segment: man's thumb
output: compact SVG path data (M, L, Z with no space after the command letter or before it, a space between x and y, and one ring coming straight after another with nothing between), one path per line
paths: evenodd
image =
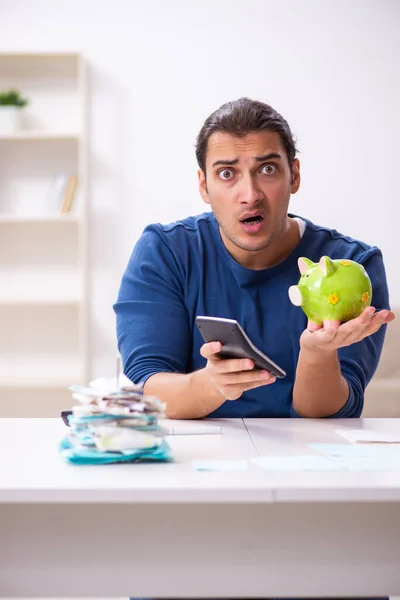
M200 348L200 353L204 358L209 359L220 351L223 345L219 342L208 342L210 343L206 343Z

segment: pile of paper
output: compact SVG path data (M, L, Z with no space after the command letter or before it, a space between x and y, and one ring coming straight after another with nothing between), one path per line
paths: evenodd
M77 403L72 408L72 414L68 415L69 432L60 444L61 455L69 462L83 464L99 464L136 461L171 461L171 453L165 438L167 431L159 425L159 419L163 417L165 407L157 397L143 395L141 387L132 384L112 390L105 390L103 386L95 387L92 382L88 387L73 385L68 388L73 392L72 397Z

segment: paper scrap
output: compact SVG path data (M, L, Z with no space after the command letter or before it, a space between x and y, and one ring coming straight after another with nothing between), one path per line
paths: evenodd
M227 472L244 471L248 470L248 464L247 460L194 460L192 464L194 469L198 471L210 471Z
M333 461L321 456L315 455L303 455L301 456L270 456L251 458L252 462L264 469L270 471L333 471L342 469L341 465L337 464Z
M179 427L173 426L168 428L168 435L199 435L220 434L223 432L222 427L218 426L214 426L200 425L191 424L188 426Z
M376 472L400 470L400 462L399 457L396 457L388 455L384 456L357 456L349 457L351 456L336 458L332 458L333 461L342 468L354 472L372 471Z
M352 443L400 443L400 433L360 430L354 429L356 430L337 430L334 432L343 437Z
M374 444L370 445L366 444L356 445L347 444L313 443L309 443L308 447L324 455L331 457L372 457L382 455L382 448L378 445Z

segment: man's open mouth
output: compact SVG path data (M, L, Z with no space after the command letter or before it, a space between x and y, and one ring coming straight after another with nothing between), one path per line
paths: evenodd
M260 215L254 215L256 216L249 217L241 220L241 222L247 225L254 225L259 223L264 220L262 216Z
M242 227L247 234L253 235L258 234L261 230L263 226L264 217L260 214L255 214L248 216L241 219L241 223Z

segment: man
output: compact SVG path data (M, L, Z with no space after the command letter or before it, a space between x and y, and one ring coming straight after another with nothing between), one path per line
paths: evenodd
M134 382L144 381L144 393L157 395L167 406L167 416L171 418L230 417L358 417L362 413L364 390L376 369L384 342L385 325L395 318L389 307L388 293L382 256L379 249L287 213L290 196L298 191L300 184L300 166L289 125L273 108L265 104L244 98L224 105L207 118L198 136L196 152L199 168L199 189L204 201L213 211L165 226L155 225L148 226L136 245L124 275L116 304L118 346L123 357L124 372ZM301 309L292 305L288 296L288 288L299 280L298 259L305 256L315 262L323 255L354 260L364 265L372 281L374 307L367 308L360 317L346 323L327 322L320 328L307 321ZM221 360L217 355L222 346L218 343L203 344L195 323L197 314L237 319L254 343L287 372L286 378L276 380L267 372L254 370L252 360Z
M167 417L178 419L210 417L359 417L363 408L364 389L376 370L384 341L385 325L395 318L390 309L383 259L379 249L288 213L290 196L298 191L300 184L300 166L289 124L271 106L245 98L223 105L206 120L198 136L196 149L200 195L213 211L168 225L152 225L146 228L136 245L124 275L116 304L118 342L126 375L135 382L144 381L144 393L157 395L166 405ZM316 262L323 256L355 260L363 264L372 282L373 306L365 309L361 316L346 323L326 322L320 327L308 322L301 309L292 305L288 296L288 288L299 280L298 259L304 256ZM238 320L253 343L287 372L286 378L276 380L267 372L254 369L250 359L219 359L219 342L204 344L194 322L197 315L219 316Z

